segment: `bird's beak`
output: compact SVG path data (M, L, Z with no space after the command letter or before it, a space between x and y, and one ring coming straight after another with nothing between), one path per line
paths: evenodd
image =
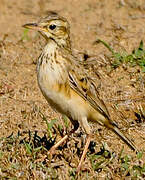
M22 26L23 27L29 29L36 30L42 32L43 31L47 31L45 29L38 24L36 23L29 23Z

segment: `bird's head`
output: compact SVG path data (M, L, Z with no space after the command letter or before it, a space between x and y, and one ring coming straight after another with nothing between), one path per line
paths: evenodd
M48 42L49 39L53 39L58 45L63 46L67 48L70 48L70 40L69 35L70 33L69 28L70 30L69 24L66 19L53 12L49 12L47 17L40 19L41 20L37 23L29 23L22 26L25 28L36 30L40 32L45 38Z

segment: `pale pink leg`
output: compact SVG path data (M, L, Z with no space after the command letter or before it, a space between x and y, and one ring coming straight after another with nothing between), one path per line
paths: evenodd
M88 148L90 144L91 139L91 135L88 135L87 138L86 143L84 148L83 153L80 160L79 164L77 168L77 172L79 172L81 169L82 162L83 162L87 152Z
M81 169L81 167L87 152L91 139L91 134L92 136L91 131L91 130L86 117L83 117L80 122L85 131L87 135L86 142L83 152L82 156L81 157L79 164L77 168L77 172L79 172Z
M66 140L69 136L70 135L75 132L78 128L79 127L79 123L76 121L72 121L73 125L74 125L74 129L72 129L68 135L66 135L58 142L49 150L50 154L53 155L54 154L56 149Z
M52 156L54 154L56 149L68 138L68 135L65 135L62 139L53 146L49 151Z

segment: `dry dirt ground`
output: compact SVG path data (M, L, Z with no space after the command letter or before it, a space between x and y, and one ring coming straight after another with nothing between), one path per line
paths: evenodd
M98 39L105 40L116 52L126 51L130 54L134 48L138 48L139 44L142 39L145 44L145 0L139 0L70 0L66 1L62 0L0 0L0 139L0 179L132 179L145 179L145 161L143 149L145 150L144 112L145 104L145 74L139 65L133 66L123 63L117 68L112 68L112 61L111 54L105 46L101 43L93 43ZM25 23L38 21L41 16L45 16L49 10L57 12L69 20L71 27L71 33L72 47L80 59L83 60L78 53L81 52L94 57L89 62L87 67L91 70L97 85L101 97L107 106L113 120L117 122L122 131L134 142L140 151L138 156L133 152L112 132L96 124L91 124L94 134L93 140L82 168L82 172L78 175L74 172L78 164L84 145L84 134L79 131L70 137L68 141L60 148L56 152L52 159L48 156L48 150L51 145L50 136L54 137L54 144L62 136L71 129L71 125L64 116L64 119L57 113L52 111L38 88L36 76L36 60L45 44L44 39L36 32L28 31L21 27ZM52 122L56 119L55 125L51 128Z

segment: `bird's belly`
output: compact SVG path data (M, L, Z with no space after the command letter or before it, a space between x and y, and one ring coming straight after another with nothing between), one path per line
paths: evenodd
M67 116L73 120L79 120L83 117L87 117L88 115L88 109L89 107L88 103L73 90L69 87L69 89L67 89L65 85L60 89L56 86L54 85L51 89L49 85L49 88L46 87L41 84L42 85L39 85L42 92L42 93L52 108L57 110L59 112L66 115Z
M91 106L89 102L85 100L68 85L70 84L64 83L68 81L63 80L63 85L62 83L60 87L60 85L57 80L53 78L55 77L50 75L52 74L42 73L40 71L37 77L38 77L38 83L42 93L52 108L57 110L59 112L66 115L67 116L72 120L76 120L80 121L85 117L90 121L91 121L95 122L99 120L100 121L104 121L104 117Z

